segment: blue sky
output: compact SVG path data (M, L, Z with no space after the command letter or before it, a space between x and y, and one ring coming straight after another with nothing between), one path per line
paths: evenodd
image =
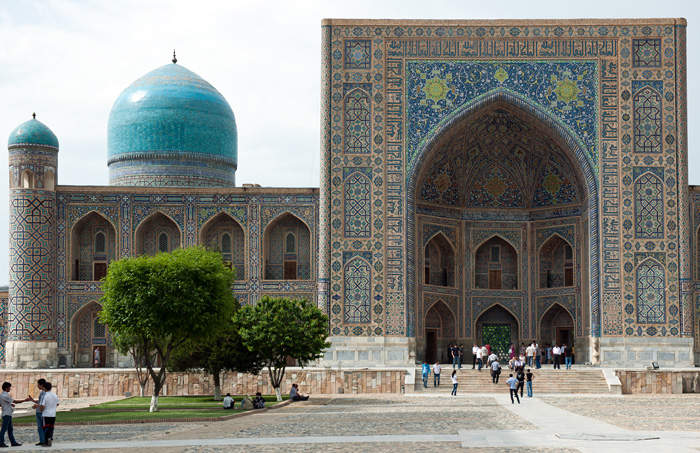
M179 63L206 79L226 97L236 114L239 137L239 167L236 184L251 183L280 187L317 187L319 179L320 25L322 18L458 19L516 19L682 17L688 19L688 47L690 183L700 185L700 157L691 150L700 124L694 113L698 91L692 83L699 65L692 57L699 41L694 25L700 23L698 8L693 1L597 1L572 2L552 1L410 1L334 1L193 1L167 0L61 1L57 0L29 1L0 0L0 136L5 137L18 125L31 117L32 111L57 134L60 143L58 183L64 185L106 185L107 119L114 100L134 79L170 61L173 48L177 49ZM8 171L0 171L0 286L8 283ZM3 144L0 161L7 166L7 150Z

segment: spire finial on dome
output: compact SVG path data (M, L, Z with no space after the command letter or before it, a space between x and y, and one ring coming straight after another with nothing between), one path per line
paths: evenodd
M172 63L177 63L176 52L175 54L175 50L174 48L173 55Z
M33 113L32 114L33 119L36 119L36 113L35 112Z

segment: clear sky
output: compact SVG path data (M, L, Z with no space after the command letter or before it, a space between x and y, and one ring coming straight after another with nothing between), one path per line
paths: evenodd
M515 19L685 17L688 21L688 82L690 184L700 184L700 158L692 149L700 124L694 113L699 90L692 83L698 73L697 49L700 14L694 0L588 0L576 2L524 0L475 1L407 0L392 1L376 0L303 0L283 1L227 0L167 0L43 1L0 0L0 139L4 140L16 126L31 118L32 111L55 132L60 142L58 185L107 185L107 123L110 110L119 93L138 77L170 61L173 48L177 49L178 62L207 80L225 96L235 112L239 135L237 184L250 183L279 187L319 187L320 21L325 18L458 19ZM0 171L0 286L8 283L8 171ZM0 164L8 165L6 142L2 142Z

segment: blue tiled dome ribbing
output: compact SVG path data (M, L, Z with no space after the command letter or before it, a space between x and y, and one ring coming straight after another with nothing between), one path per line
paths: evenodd
M59 146L58 140L55 134L43 123L35 119L31 119L23 123L13 130L8 139L8 148L12 148L29 145L52 148L58 150Z
M196 74L178 64L167 64L152 71L135 81L119 95L111 110L108 127L108 164L110 168L110 183L118 185L159 186L234 186L237 161L237 132L234 114L226 99L211 85Z

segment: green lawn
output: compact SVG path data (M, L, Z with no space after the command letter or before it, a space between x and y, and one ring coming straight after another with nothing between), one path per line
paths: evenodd
M67 422L112 421L117 422L127 420L144 420L182 418L203 418L222 417L246 411L237 408L232 410L215 409L221 408L223 403L214 401L212 396L190 396L170 397L159 397L159 409L165 409L155 413L148 412L151 397L132 397L92 406L88 408L57 413L57 423ZM13 418L14 423L30 423L35 422L35 416ZM267 407L273 406L277 403L275 395L264 395ZM242 395L233 396L238 407L243 397ZM115 409L112 411L100 411L94 409ZM283 396L284 400L288 400L288 396Z

